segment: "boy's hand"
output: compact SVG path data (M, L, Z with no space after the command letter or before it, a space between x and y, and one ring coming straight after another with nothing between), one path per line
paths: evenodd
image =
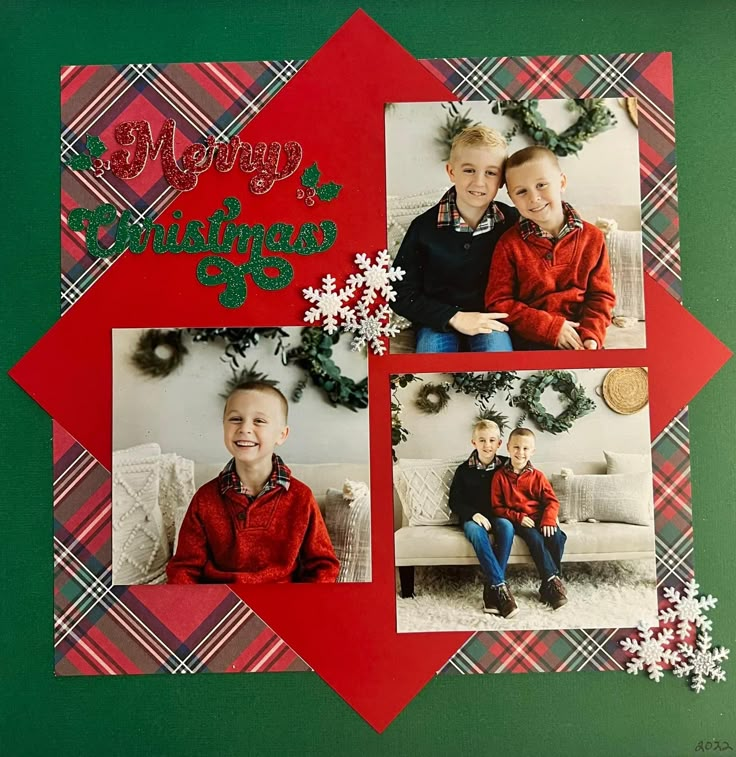
M555 346L560 349L581 350L585 348L576 330L580 325L579 323L566 320L558 336L557 341Z
M466 335L473 336L483 333L490 333L494 331L498 331L503 332L508 331L508 326L499 320L507 317L508 313L457 312L449 321L449 325L454 329L459 332Z
M523 527L528 528L533 528L535 524L534 523L533 519L528 516L524 516L524 517L521 521L520 525Z
M595 339L586 339L583 343L584 349L589 350L598 350L598 345Z
M491 530L491 524L489 520L485 516L480 513L475 513L472 518L475 523L483 528L488 532L492 531Z
M553 526L542 526L541 529L542 534L546 537L550 537L553 536L557 529Z

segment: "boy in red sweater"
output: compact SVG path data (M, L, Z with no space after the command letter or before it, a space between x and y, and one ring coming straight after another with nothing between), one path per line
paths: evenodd
M566 590L560 578L560 568L566 537L557 524L559 503L549 482L543 473L532 466L531 458L535 450L535 437L533 432L526 428L518 428L511 432L507 443L510 459L494 476L491 487L491 503L494 517L510 519L516 533L525 541L541 579L539 593L542 601L552 606L555 610L567 603Z
M283 394L267 382L252 381L237 385L227 397L223 418L224 444L233 457L217 478L207 483L196 492L182 523L176 552L167 567L168 582L172 584L220 583L335 582L339 565L318 506L310 489L294 477L273 450L285 441L289 432L287 424L288 404Z
M518 223L499 240L492 261L485 299L487 309L506 312L515 349L597 349L603 347L606 331L611 321L615 298L608 256L603 234L598 228L582 220L570 205L561 200L567 181L553 152L541 146L531 146L514 153L506 162L505 175L508 193L521 216Z

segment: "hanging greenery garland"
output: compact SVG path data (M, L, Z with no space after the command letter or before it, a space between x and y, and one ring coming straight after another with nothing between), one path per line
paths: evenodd
M519 132L529 137L535 144L545 146L560 157L577 154L583 147L586 142L598 134L614 126L618 122L615 116L600 98L572 99L567 104L568 109L578 114L577 120L562 133L558 133L547 125L545 118L538 109L538 100L534 99L513 101L500 101L493 104L492 111L509 117L517 123L505 136L508 141Z
M569 431L575 421L596 409L595 401L586 396L584 387L577 383L575 376L570 371L552 370L536 373L522 381L518 395L512 399L512 404L522 409L537 425L541 430L554 434ZM566 402L566 407L557 417L548 412L542 403L542 395L547 388L551 388L562 396Z
M286 350L287 346L284 340L288 337L288 333L282 328L190 328L186 331L191 335L194 342L208 342L220 340L225 342L226 346L223 360L231 363L231 368L235 371L240 367L239 358L244 359L248 349L257 346L262 338L274 340L276 343L273 355L281 355L282 364L286 364Z
M340 369L332 359L332 348L340 339L340 333L331 335L317 327L307 327L302 329L300 346L288 349L286 353L286 362L294 364L304 369L315 385L320 388L333 406L341 405L353 411L366 408L368 403L367 377L358 382L342 375ZM307 380L303 380L297 386L292 396L293 401L299 401Z
M413 374L393 374L390 376L391 394L391 400L390 404L391 416L391 433L392 455L393 463L397 462L396 447L407 439L410 433L408 429L403 426L401 415L403 410L403 406L398 396L398 389L407 387L409 383L423 380Z
M450 399L448 389L450 384L442 384L426 383L418 390L414 404L423 413L432 415L440 412L446 407Z
M131 356L131 362L144 374L153 378L162 378L167 376L182 364L184 356L189 352L182 342L182 333L178 330L170 330L148 329L139 337L134 351Z
M486 411L491 400L496 394L501 392L505 393L507 401L511 402L511 389L513 384L518 378L518 374L513 371L501 371L499 372L473 373L452 373L451 387L455 392L473 396L482 414Z

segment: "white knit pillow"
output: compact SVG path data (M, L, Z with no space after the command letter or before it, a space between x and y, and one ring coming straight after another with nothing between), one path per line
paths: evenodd
M618 231L616 221L599 218L595 224L604 231L608 251L611 271L616 299L613 315L631 317L640 320L644 319L642 238L642 231Z
M553 475L549 479L560 502L560 522L587 521L602 521L628 523L635 525L650 525L652 521L652 510L650 500L650 494L652 487L652 479L650 473L634 473L630 474L598 475Z
M133 584L156 583L164 581L166 564L171 555L163 519L159 506L160 458L160 448L158 444L148 444L113 453L112 478L112 510L113 584Z
M179 526L195 492L194 477L194 462L173 453L160 455L159 506L163 520L167 541L173 553L175 540L178 535L177 518Z
M343 490L329 488L326 493L325 522L337 557L340 562L340 569L337 582L371 582L371 556L370 501L369 489L366 483L346 480Z
M450 511L448 501L449 490L456 469L466 458L453 459L400 459L394 468L394 483L405 516L410 526L443 525L458 522L457 516Z

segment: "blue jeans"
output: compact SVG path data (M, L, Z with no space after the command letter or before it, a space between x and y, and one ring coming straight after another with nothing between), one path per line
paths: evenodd
M514 524L514 530L526 543L541 579L546 580L553 576L559 575L564 546L567 538L558 526L552 537L545 537L537 527L524 527L518 524Z
M471 520L465 522L463 528L465 535L472 545L477 556L486 580L490 585L495 586L505 583L505 571L513 541L514 533L514 526L509 520L502 518L491 518L494 541L493 548L491 545L489 535L484 528Z
M453 330L448 332L436 331L428 327L417 328L416 353L485 352L504 352L513 350L508 332L495 331L490 333L471 336L465 335Z

